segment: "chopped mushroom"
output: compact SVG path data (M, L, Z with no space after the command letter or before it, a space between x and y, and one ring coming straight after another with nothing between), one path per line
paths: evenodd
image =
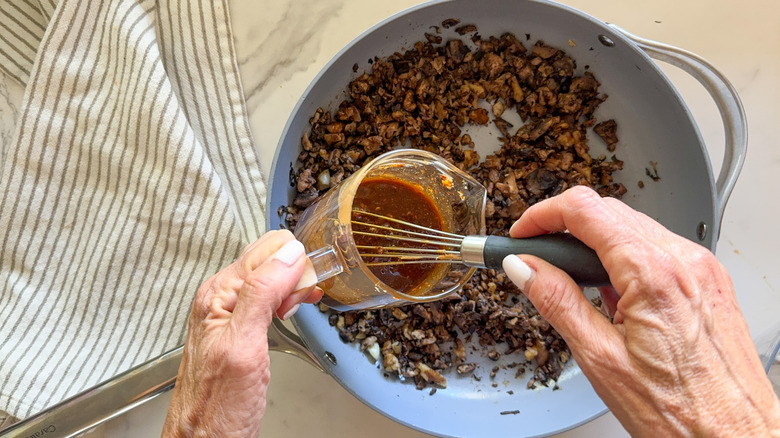
M447 29L460 23L460 20L455 18L451 18L444 20L441 24L443 28Z
M463 374L468 374L472 372L476 367L476 363L469 363L465 364L462 364L457 366L457 373L462 375Z
M610 152L614 152L618 139L616 134L617 126L615 121L611 119L597 124L593 128L594 132L600 137L604 140L607 145Z
M440 373L426 365L422 363L418 363L417 367L419 371L419 375L427 382L431 382L443 388L447 386L447 381L445 377Z

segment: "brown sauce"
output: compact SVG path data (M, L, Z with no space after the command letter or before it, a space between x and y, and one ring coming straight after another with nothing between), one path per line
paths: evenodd
M364 179L358 188L353 201L353 231L370 231L387 236L388 232L354 224L357 221L396 228L409 229L400 224L370 216L360 211L369 212L413 223L421 226L441 230L445 229L443 217L431 197L420 188L399 179L376 177ZM372 273L387 286L399 292L416 295L421 287L438 269L435 263L415 263L378 266L368 266ZM377 247L372 253L382 252L381 247L394 246L413 248L422 248L431 247L424 244L400 241L396 239L355 234L354 239L356 245L362 246ZM389 261L385 258L362 256L364 263ZM359 252L366 253L367 249Z

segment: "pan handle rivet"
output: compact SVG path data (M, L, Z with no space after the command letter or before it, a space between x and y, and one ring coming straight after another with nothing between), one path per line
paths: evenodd
M703 222L700 222L697 226L696 232L697 236L700 241L704 241L707 235L707 224Z
M325 351L323 355L331 364L336 365L337 365L337 360L334 354L328 351Z
M607 47L614 47L615 43L611 38L603 34L598 36L598 40L602 44Z

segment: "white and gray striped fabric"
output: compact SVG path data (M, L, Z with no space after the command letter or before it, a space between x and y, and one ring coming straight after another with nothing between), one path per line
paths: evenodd
M21 1L4 0L0 2L0 65L6 73L21 83L27 83L37 50L38 45L44 34L50 15L43 16L43 10L37 0L25 0Z
M183 343L191 299L201 282L234 259L245 245L265 231L263 207L267 191L248 123L234 52L226 0L187 0L159 3L154 0L39 0L0 0L0 68L27 87L15 132L0 154L0 409L21 419Z

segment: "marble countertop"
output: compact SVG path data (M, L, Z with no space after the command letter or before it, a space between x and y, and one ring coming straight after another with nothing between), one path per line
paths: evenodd
M740 305L747 316L754 339L762 346L780 329L777 316L780 311L780 234L774 232L780 213L776 175L780 175L780 146L773 130L780 117L780 22L780 3L773 0L639 0L619 3L608 0L565 0L567 4L638 35L684 48L706 58L730 79L740 94L748 116L750 141L746 163L727 208L723 221L717 256L728 269L737 288ZM268 176L274 151L288 116L301 94L324 64L347 43L375 23L420 1L415 0L380 1L376 0L283 0L259 4L252 0L230 0L236 47L253 134L265 160L264 170ZM262 436L305 436L332 437L369 435L375 438L427 437L383 417L352 397L332 379L294 357L272 353L272 379ZM723 130L718 112L709 96L692 78L670 66L663 67L694 114L717 172L723 152ZM166 393L86 434L90 437L158 437L170 395ZM10 136L24 90L0 75L0 139ZM559 436L564 437L629 436L610 413Z

